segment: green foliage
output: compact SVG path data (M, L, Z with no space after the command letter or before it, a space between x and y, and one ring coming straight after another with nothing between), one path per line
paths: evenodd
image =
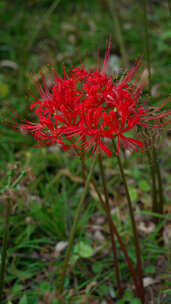
M142 180L139 181L138 185L141 190L145 192L147 192L151 189L150 185L147 181L142 179Z
M141 304L141 301L137 298L135 298L133 294L128 290L126 290L122 299L116 301L116 304L124 304L129 303L133 304L131 303L136 304Z
M86 242L81 241L75 245L74 248L74 252L73 250L74 255L79 256L77 257L87 258L91 257L93 253L93 247L92 249L91 245L84 243Z
M129 187L129 191L131 199L132 202L136 202L136 201L138 197L138 193L136 189L134 188L136 187L132 188L134 187Z
M25 295L23 295L19 302L19 304L27 304L28 303L27 300L27 296Z
M70 232L76 207L79 201L83 188L83 183L73 179L81 176L81 169L79 159L72 155L65 154L60 148L34 148L35 142L31 136L18 133L1 123L0 136L0 191L1 197L0 213L0 234L2 238L4 226L3 206L8 190L12 190L12 213L10 221L9 247L7 258L7 269L5 281L5 296L9 298L7 304L34 304L43 303L49 294L53 295L56 290L60 277L63 264L64 250L55 255L55 249L58 242L67 240ZM11 1L1 0L0 5L0 17L2 25L0 29L0 121L10 118L20 120L15 115L10 113L9 105L25 118L34 121L34 115L30 116L29 105L32 98L28 90L35 92L34 84L36 79L40 80L40 73L50 75L49 71L52 65L62 75L64 61L67 72L71 66L79 65L81 61L91 69L96 68L98 49L100 53L99 61L103 61L105 49L105 42L112 33L112 44L111 53L120 60L120 52L115 38L113 21L110 15L105 1L70 1L66 0L56 1L45 0ZM105 221L99 224L99 214L105 214L94 202L99 200L94 198L93 193L89 193L78 227L69 272L65 284L66 304L71 303L74 297L73 290L77 294L94 295L100 302L109 295L113 298L117 299L116 279L113 273L113 262L109 240L108 228ZM170 93L170 77L168 70L170 55L169 42L171 33L167 26L169 22L168 13L163 4L156 5L149 17L151 28L152 66L153 70L153 85L157 84L159 88L153 101L154 105ZM116 159L108 159L106 163L108 184L112 208L116 211L112 216L115 221L124 241L128 246L128 253L135 266L136 259L131 227L125 204L125 195L123 190ZM149 171L149 166L144 156L135 154L123 157L127 175L130 182L129 187L135 210L139 202L144 205L145 210L151 206ZM144 53L142 26L142 8L136 0L133 5L128 6L127 2L123 1L119 4L124 37L131 62ZM153 275L156 271L156 265L161 255L168 255L168 250L159 246L156 240L157 233L166 223L167 217L162 215L162 221L150 235L144 236L142 243L142 253L145 266L145 275ZM166 147L161 154L161 165L165 172L164 178L166 195L169 191L169 183L168 168L170 164L166 157ZM130 282L130 275L122 253L117 242L121 275L124 280ZM123 304L127 302L134 304L140 303L128 289L122 300L116 300L116 304ZM156 218L156 214L149 213L149 211L142 211L138 213ZM100 184L98 167L95 175L98 186L102 185ZM102 242L95 233L97 226L102 236ZM166 277L164 291L168 290L168 281ZM58 303L54 296L50 301L54 304ZM15 179L19 179L17 185L15 185ZM92 160L86 160L88 165ZM163 304L168 302L163 300Z

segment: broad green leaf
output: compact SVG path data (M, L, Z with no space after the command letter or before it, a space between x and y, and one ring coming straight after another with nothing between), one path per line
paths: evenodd
M131 304L141 304L141 303L140 299L136 298L131 298L130 301Z
M137 200L138 196L138 193L136 189L134 188L130 188L129 186L129 195L130 193L131 200L133 203Z
M102 264L104 263L98 262L92 265L93 272L98 273L100 273L102 270L104 265Z
M11 291L13 295L14 294L17 294L21 292L24 288L24 286L20 284L16 283L17 284L13 284L15 285L13 286Z
M27 300L27 296L25 295L23 295L19 302L19 304L27 304L28 303Z
M125 304L125 300L124 299L120 299L116 301L116 304Z
M39 302L36 296L32 295L34 296L28 296L27 304L39 304Z
M2 97L2 98L7 96L9 93L9 86L5 83L0 83L0 97Z
M42 281L44 282L41 282L39 286L40 290L45 291L47 291L51 289L51 284L48 282L46 281Z
M145 268L145 273L147 273L150 274L148 273L152 274L156 272L155 266L154 265L150 265Z
M146 191L148 192L151 188L149 182L147 182L147 181L143 179L139 181L138 185L141 190Z
M93 252L93 247L92 249L91 245L88 244L83 242L84 241L80 241L79 243L75 245L74 249L74 253L79 256L83 258L88 258L92 256Z
M105 285L101 285L99 288L101 296L102 295L103 296L109 294L109 286Z

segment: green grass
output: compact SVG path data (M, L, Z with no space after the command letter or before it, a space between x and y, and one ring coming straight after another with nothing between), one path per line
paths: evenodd
M56 258L55 253L55 247L57 243L68 240L76 207L79 201L83 188L83 183L74 178L81 176L81 167L79 161L75 156L63 152L60 148L55 150L48 148L34 148L35 142L31 137L22 135L1 124L0 134L1 138L0 145L1 154L0 161L0 189L1 197L0 236L2 237L4 228L3 205L6 199L7 187L10 178L14 182L24 169L25 174L11 194L12 209L10 223L9 244L4 294L4 303L13 304L35 304L39 303L58 304L55 294L59 281L63 264L64 250ZM120 59L120 53L117 43L114 38L113 22L105 1L76 1L76 5L72 4L68 5L68 1L23 1L22 4L16 0L11 3L7 1L0 1L0 18L3 25L0 30L0 109L1 117L7 117L11 115L7 104L11 105L22 115L27 119L34 119L29 112L29 105L32 99L27 90L34 90L34 78L38 78L41 72L46 75L51 66L56 68L59 73L63 73L62 63L64 62L67 70L72 66L80 64L80 60L91 68L96 67L97 59L97 51L100 50L100 60L103 60L106 41L112 33L112 45L111 54L117 55ZM104 299L117 297L116 280L114 276L112 254L107 225L103 220L104 214L93 194L89 193L77 231L71 259L70 270L65 283L65 303L85 304L90 301L100 303ZM155 4L149 14L151 28L152 70L153 68L152 80L157 92L152 103L158 103L166 98L170 92L169 84L171 79L169 72L170 49L169 42L171 35L169 28L169 13L166 8L167 0L159 5ZM112 205L115 211L113 217L123 238L129 245L128 251L132 261L136 261L130 221L127 215L126 202L118 169L115 160L106 159L105 164L107 169L108 187ZM129 181L129 187L134 205L138 214L144 210L148 213L151 209L151 199L149 185L149 167L145 155L135 154L124 158L125 171ZM143 20L141 7L137 1L128 1L122 1L120 11L124 37L128 52L130 64L139 56L144 54L143 39ZM158 226L152 234L142 236L141 246L146 276L156 277L158 259L164 256L167 261L169 255L167 246L161 247L157 244L155 236ZM169 161L167 149L169 138L165 133L160 150L160 161L165 184L166 205L169 205ZM131 279L122 252L119 251L121 277L126 288ZM169 289L169 279L167 271L164 275L164 283L158 294L159 303L164 303L166 295ZM128 300L132 303L138 303L131 291L127 290L123 300L117 299L116 304L121 304ZM100 241L94 233L95 225L101 227L104 239ZM100 188L99 171L96 167L95 175ZM87 249L87 257L80 253L80 243L84 253ZM102 223L98 224L99 218L103 219ZM167 216L162 219L166 224ZM98 248L97 252L92 254Z

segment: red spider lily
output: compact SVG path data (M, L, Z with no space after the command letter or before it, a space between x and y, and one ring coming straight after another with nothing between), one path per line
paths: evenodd
M21 123L17 123L15 119L11 118L6 124L21 132L27 132L32 134L36 140L47 145L57 143L61 144L64 149L73 148L79 152L91 151L91 155L99 150L110 156L112 155L110 148L106 143L106 139L110 140L117 137L118 154L121 141L125 149L138 151L143 150L144 143L137 139L128 137L125 133L138 126L147 127L158 127L162 125L161 123L155 123L153 122L167 116L171 112L165 111L161 111L168 100L158 108L151 110L146 101L141 103L140 96L144 85L139 85L138 78L133 80L139 69L140 62L137 62L121 81L117 81L110 75L106 74L107 65L110 53L110 44L106 52L102 70L98 72L98 66L95 72L89 72L82 66L71 70L68 76L64 70L64 79L56 74L54 76L54 84L50 91L43 77L42 80L43 86L39 84L36 85L40 94L40 98L36 98L34 102L31 104L30 108L38 118L38 122L30 122L21 117L13 110L14 115L20 119Z

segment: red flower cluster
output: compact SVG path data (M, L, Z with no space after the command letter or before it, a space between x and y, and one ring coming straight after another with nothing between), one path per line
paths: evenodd
M112 76L106 74L106 69L109 57L109 48L105 56L103 67L101 71L89 72L82 66L71 70L68 76L65 74L64 79L57 75L54 76L54 85L50 91L43 78L43 85L38 86L40 97L32 103L30 108L38 118L38 122L32 122L22 119L23 123L19 124L12 122L7 124L12 126L17 130L31 133L35 139L44 144L53 144L57 143L61 144L64 149L73 148L79 152L88 150L95 154L99 148L109 156L113 155L107 142L112 139L117 138L119 153L119 145L121 141L125 149L138 151L143 149L144 143L137 139L129 137L125 134L136 126L148 127L158 127L161 123L154 123L155 120L159 120L170 113L168 111L160 112L160 111L166 103L152 111L145 102L140 103L140 97L143 87L138 85L138 81L132 81L139 67L139 62L134 66L121 81L114 80Z

